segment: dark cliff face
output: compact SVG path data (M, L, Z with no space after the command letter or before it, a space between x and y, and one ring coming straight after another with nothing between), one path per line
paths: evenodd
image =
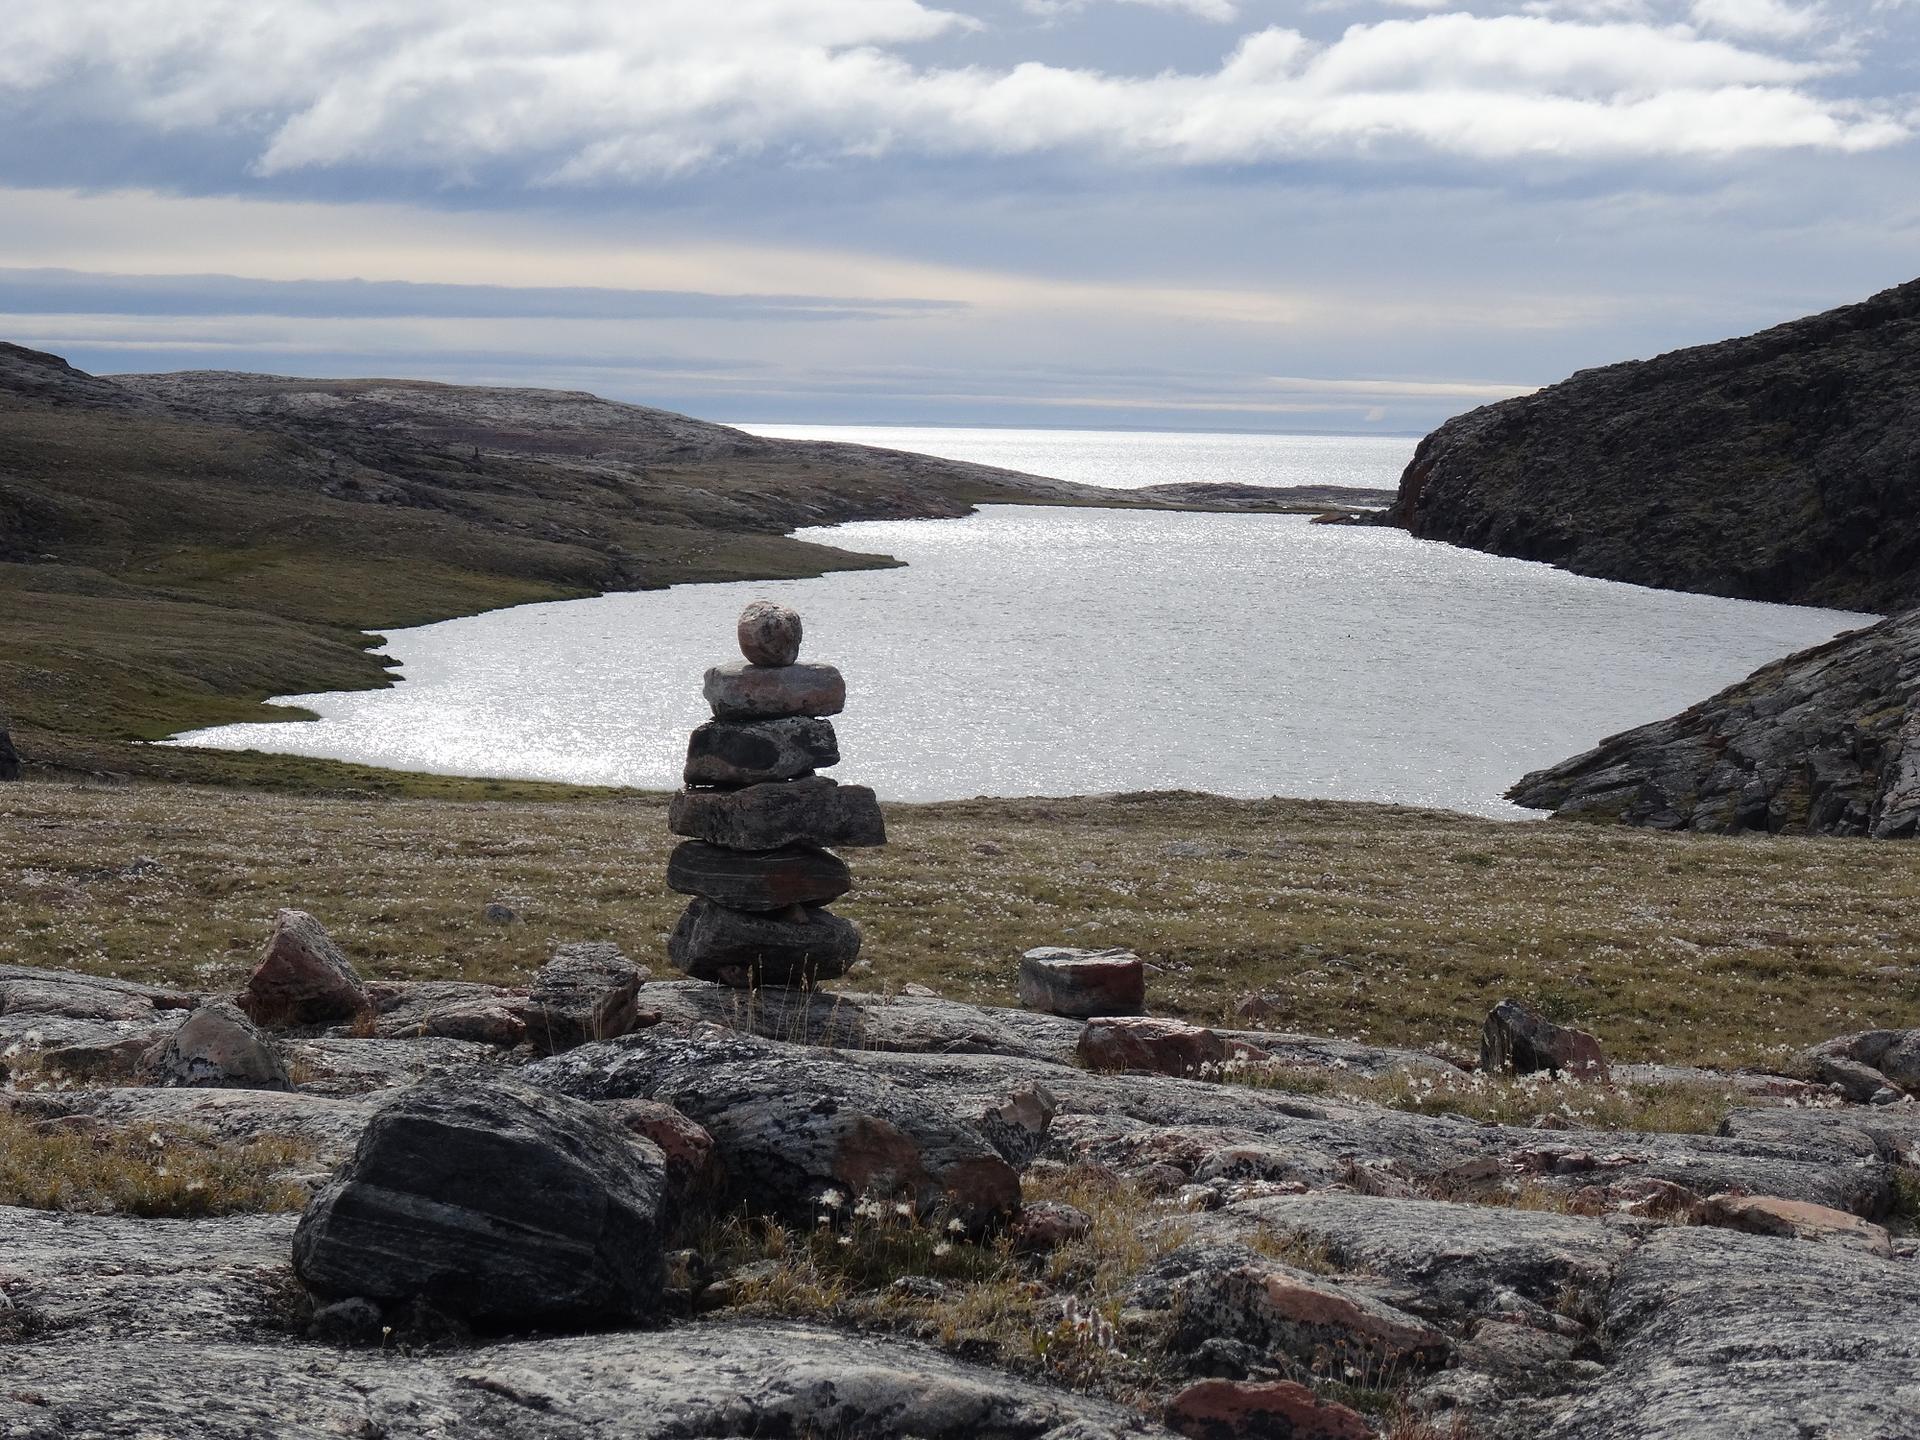
M1745 337L1589 371L1530 396L1487 406L1451 420L1421 443L1384 520L1418 536L1557 565L1597 577L1726 596L1889 612L1920 604L1920 284L1919 279L1862 302Z
M1775 662L1682 714L1604 739L1594 750L1523 778L1507 795L1516 803L1571 818L1611 820L1655 828L1727 833L1741 831L1910 838L1920 832L1920 612L1915 610Z

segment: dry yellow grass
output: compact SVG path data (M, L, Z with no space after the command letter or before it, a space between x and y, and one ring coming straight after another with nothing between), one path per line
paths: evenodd
M311 1158L313 1147L295 1140L276 1137L222 1144L201 1133L175 1128L73 1130L40 1123L0 1110L0 1205L87 1213L182 1217L301 1210L308 1192L283 1174Z
M1235 801L1176 795L889 806L890 848L852 853L857 888L838 908L866 927L868 964L849 988L922 981L955 998L1007 1003L1019 952L1044 943L1133 946L1153 964L1149 999L1155 1010L1219 1022L1250 992L1275 1002L1265 1027L1469 1049L1492 1001L1512 993L1597 1031L1615 1058L1770 1064L1814 1039L1875 1025L1920 1026L1920 848L1855 841L1677 836L1555 823L1508 824L1385 807L1298 801ZM509 979L526 975L557 939L608 938L657 968L680 901L661 882L669 841L661 796L486 802L280 795L183 787L32 784L0 786L0 960L220 988L240 981L282 904L314 910L369 976ZM481 912L495 898L514 906L523 923L492 926Z

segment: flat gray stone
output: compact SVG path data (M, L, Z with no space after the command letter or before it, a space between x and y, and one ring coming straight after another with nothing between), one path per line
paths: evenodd
M743 722L713 720L699 726L690 735L683 780L689 785L744 785L793 779L836 765L840 760L834 728L828 720L806 717L790 717L774 720Z
M886 844L884 820L873 791L865 786L841 785L826 777L815 776L784 783L760 784L737 790L681 790L671 797L668 826L674 834L738 850L766 851L793 845L865 847Z
M685 910L670 937L668 951L671 962L689 976L738 988L809 986L843 975L860 951L860 932L854 924L819 907L799 906L773 914L737 911L697 898Z
M839 671L831 665L809 663L767 667L744 662L729 662L707 670L702 691L717 720L762 720L796 716L821 717L837 714L845 707L845 682Z

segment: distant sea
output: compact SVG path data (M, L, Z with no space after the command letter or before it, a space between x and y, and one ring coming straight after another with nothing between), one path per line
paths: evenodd
M1342 435L885 426L794 425L747 423L735 427L765 437L857 443L1000 467L1071 482L1126 488L1185 482L1226 483L1279 486L1334 485L1394 490L1418 442L1414 437Z

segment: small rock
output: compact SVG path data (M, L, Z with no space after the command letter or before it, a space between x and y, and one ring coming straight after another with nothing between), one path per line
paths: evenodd
M159 1054L156 1066L162 1085L213 1088L291 1090L288 1070L277 1045L233 1003L217 1000L202 1005L172 1033Z
M1058 1098L1042 1084L1030 1083L1019 1086L1002 1102L991 1106L975 1117L974 1123L1003 1158L1017 1170L1024 1170L1039 1154L1046 1144L1059 1106Z
M707 670L702 690L716 720L749 721L798 717L827 717L843 711L846 695L844 678L834 666L813 663L766 667L743 662L730 662Z
M486 920L490 923L500 925L511 925L520 919L518 912L508 905L495 901L486 905L483 913Z
M546 964L535 975L525 1002L518 1009L526 1037L540 1054L552 1054L590 1042L615 1038L636 1028L639 1018L638 996L646 973L615 945L604 942L577 942L558 946Z
M843 975L859 953L860 933L857 925L820 907L797 906L769 915L732 910L697 898L684 911L669 940L669 959L688 976L744 989L758 986L805 987Z
M897 1298L931 1300L942 1299L948 1295L949 1287L944 1283L932 1277L916 1275L899 1276L892 1281L888 1288L889 1293Z
M884 820L872 789L862 786L843 786L822 775L787 782L754 785L738 790L681 790L673 796L668 810L671 833L733 849L765 851L795 845L864 847L886 844Z
M23 769L21 757L7 730L0 727L0 782L18 781L22 779Z
M1321 1399L1305 1386L1291 1381L1257 1382L1210 1378L1193 1384L1169 1400L1165 1413L1166 1425L1191 1440L1369 1440L1374 1430L1358 1412L1335 1402Z
M737 638L742 653L751 664L766 667L792 666L797 659L803 636L802 618L791 608L768 600L755 599L743 609L737 624Z
M626 1130L658 1147L664 1156L669 1186L680 1197L703 1194L715 1188L719 1179L716 1150L712 1136L701 1126L671 1106L657 1101L636 1098L603 1102L598 1106Z
M370 1009L365 991L353 967L314 917L303 911L284 908L276 913L273 932L263 957L251 975L238 1004L255 1023L272 1027L339 1023L352 1019Z
M349 1164L307 1209L294 1235L294 1270L322 1300L360 1296L392 1306L429 1296L434 1307L467 1323L504 1326L652 1319L659 1311L664 1282L662 1209L666 1183L663 1160L590 1104L504 1079L479 1082L447 1079L412 1087L374 1112Z
M1279 1006L1266 997L1256 994L1245 997L1236 1008L1237 1018L1257 1022L1268 1020L1279 1012Z
M1892 1243L1888 1230L1850 1213L1807 1202L1764 1196L1747 1196L1723 1193L1709 1196L1699 1212L1702 1223L1758 1234L1841 1245L1887 1259L1892 1257Z
M1086 1025L1076 1047L1076 1057L1090 1069L1108 1071L1139 1071L1179 1077L1197 1075L1205 1067L1223 1065L1231 1051L1226 1041L1214 1031L1170 1019L1133 1017L1094 1019Z
M1023 1206L1012 1228L1012 1243L1017 1251L1028 1254L1047 1253L1091 1233L1092 1220L1084 1211L1066 1203L1042 1201Z
M1553 1024L1537 1012L1510 998L1493 1007L1482 1029L1480 1068L1489 1073L1529 1074L1544 1071L1572 1074L1582 1079L1607 1080L1611 1074L1598 1040L1589 1033Z
M799 778L839 763L836 731L828 720L808 717L791 717L757 722L708 721L691 732L683 777L688 785L741 785Z
M1075 1018L1140 1015L1144 1009L1145 970L1141 959L1130 951L1119 949L1090 950L1067 947L1042 947L1026 951L1019 964L1018 983L1020 1003L1030 1009Z
M846 893L853 883L848 865L830 852L813 846L790 846L768 851L736 851L693 839L679 844L669 857L667 886L676 892L700 896L733 909L757 911L781 910L793 905L826 903Z
M379 1307L365 1298L356 1296L316 1308L306 1329L309 1337L325 1343L343 1346L363 1346L380 1344L385 1337L383 1316Z

